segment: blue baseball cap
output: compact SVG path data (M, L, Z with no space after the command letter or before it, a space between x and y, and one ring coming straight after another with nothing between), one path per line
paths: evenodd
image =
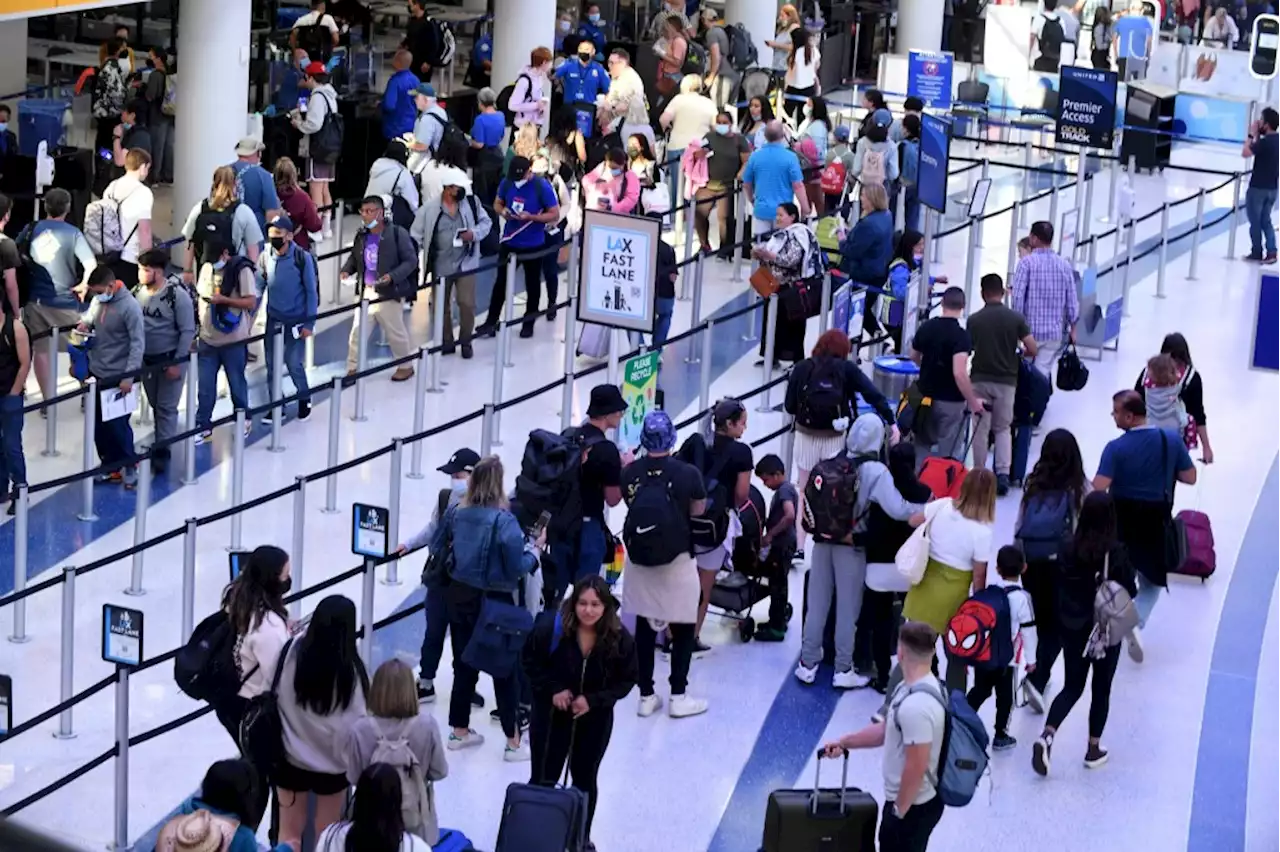
M281 215L275 216L268 224L268 228L277 228L283 231L292 232L295 230L295 226L291 219L286 215Z
M430 83L422 82L414 89L414 93L433 98L437 96L434 88Z
M840 142L848 142L850 135L849 127L846 125L840 125L835 128L834 133L835 138Z
M889 128L893 122L892 114L889 110L881 108L876 110L872 116L873 125L883 128Z

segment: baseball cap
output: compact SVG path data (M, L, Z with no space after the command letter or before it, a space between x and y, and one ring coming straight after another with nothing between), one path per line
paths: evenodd
M244 137L239 140L235 147L235 153L239 156L245 156L260 152L265 150L265 145L259 140L253 137Z
M469 448L463 448L456 451L445 464L437 468L440 472L451 475L462 472L472 472L481 459L478 453Z
M677 439L676 430L668 414L661 410L655 410L647 413L643 421L641 437L641 445L647 452L668 452L674 447Z
M268 228L275 228L292 233L295 229L294 222L286 215L279 215L272 219L268 224Z
M834 131L834 135L838 142L848 142L850 135L849 127L846 125L838 125Z
M414 93L434 98L436 95L435 89L430 83L422 82L414 89Z
M893 118L891 112L886 109L877 109L872 116L873 124L878 127L885 128L889 128L893 122Z
M327 73L327 69L324 63L317 61L313 61L301 70L308 76L314 76Z

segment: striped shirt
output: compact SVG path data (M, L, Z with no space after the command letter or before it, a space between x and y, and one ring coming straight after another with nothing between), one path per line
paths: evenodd
M1040 342L1058 341L1064 338L1064 330L1078 321L1079 309L1074 270L1071 264L1051 249L1039 248L1018 262L1013 278L1012 293L1012 308L1026 318L1033 337Z

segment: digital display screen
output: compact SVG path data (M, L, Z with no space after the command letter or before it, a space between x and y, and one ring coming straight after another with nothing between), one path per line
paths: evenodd
M1280 34L1276 33L1259 32L1257 43L1260 49L1267 50L1277 50L1280 46Z

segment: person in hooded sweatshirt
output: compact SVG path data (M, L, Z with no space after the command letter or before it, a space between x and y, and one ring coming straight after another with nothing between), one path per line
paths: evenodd
M390 212L394 223L405 229L410 228L421 205L421 201L417 183L407 167L410 151L401 139L391 139L382 157L375 160L370 169L368 182L363 197L377 195L391 197Z
M842 541L824 541L814 536L806 602L808 609L803 628L801 652L795 675L802 683L813 684L821 661L824 630L833 601L836 605L836 638L834 687L844 689L865 687L872 679L853 670L854 641L867 571L867 555L864 542L870 505L876 504L892 519L905 521L923 509L923 504L908 502L897 489L890 471L880 460L885 438L884 424L877 413L866 413L856 419L847 436L844 454L857 464L858 487L853 514L855 520L853 531Z

